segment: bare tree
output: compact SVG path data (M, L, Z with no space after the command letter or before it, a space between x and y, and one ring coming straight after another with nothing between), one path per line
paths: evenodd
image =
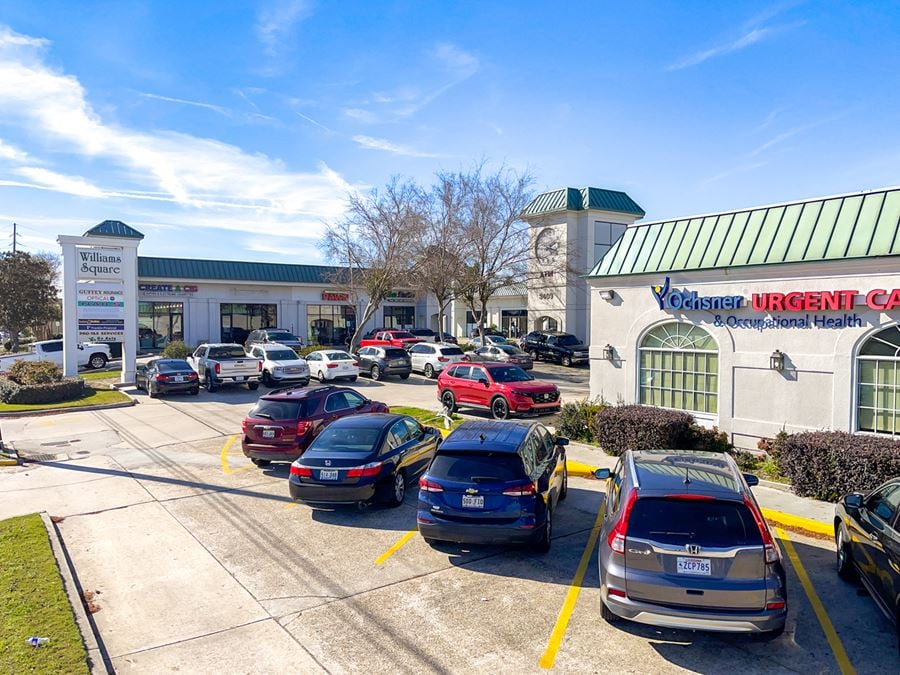
M525 283L528 276L528 263L531 253L529 226L519 217L530 201L533 176L527 171L520 173L503 166L494 173L486 174L481 164L468 173L459 173L454 177L467 201L463 212L462 235L467 244L463 270L459 284L459 294L470 308L482 333L486 325L488 302L499 290Z
M412 282L417 287L434 295L438 305L439 332L443 334L447 331L444 321L444 317L463 284L465 268L464 257L468 243L464 226L467 209L471 202L467 194L468 183L460 180L457 174L438 173L437 181L428 194L428 210L421 236L416 248L416 263L411 275Z
M357 347L363 327L370 320L389 292L409 283L411 271L414 265L417 242L421 240L425 220L427 201L422 189L412 181L402 181L395 176L382 191L375 189L365 195L350 194L347 214L341 222L328 226L321 247L326 256L341 267L333 282L347 293L357 309L356 328L350 340L350 347Z

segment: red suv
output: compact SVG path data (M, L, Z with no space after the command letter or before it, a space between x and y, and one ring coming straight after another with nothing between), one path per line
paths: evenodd
M558 412L560 408L560 393L555 384L536 380L518 366L498 363L470 364L458 364L442 371L437 380L439 401L453 412L458 406L469 406L489 409L495 419L505 419L514 414L525 415Z
M262 396L254 407L242 421L242 451L256 466L266 466L272 461L291 462L300 457L320 431L334 420L355 413L388 413L390 408L386 404L369 400L354 389L336 386L320 386L322 387L288 389Z

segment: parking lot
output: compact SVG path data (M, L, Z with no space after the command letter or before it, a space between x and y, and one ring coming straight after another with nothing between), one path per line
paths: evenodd
M226 388L214 394L154 400L142 395L134 408L3 421L4 438L41 459L0 476L0 518L39 509L66 518L58 526L83 588L97 590L101 610L93 616L112 666L120 672L164 670L242 672L453 672L476 671L642 672L889 672L897 667L893 629L863 591L836 578L832 543L783 532L782 547L788 558L790 616L785 634L767 643L740 636L657 629L636 624L607 625L600 617L597 573L591 535L603 496L602 483L571 477L569 498L555 514L553 550L547 555L497 547L427 546L416 532L414 493L399 509L315 509L290 502L286 488L287 466L256 468L239 452L240 421L258 392ZM388 403L438 409L434 383L413 374L409 381L357 382L354 386L368 397ZM586 395L588 371L540 364L533 374L559 384L565 401Z

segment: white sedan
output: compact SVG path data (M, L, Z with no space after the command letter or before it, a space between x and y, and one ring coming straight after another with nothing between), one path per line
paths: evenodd
M306 357L312 377L316 377L321 383L342 378L346 378L352 381L357 380L360 371L358 361L347 352L340 350L330 350L324 349L309 353Z
M257 343L250 348L250 355L262 361L261 380L266 387L275 387L285 383L299 383L302 387L309 383L311 375L307 361L300 357L289 347L275 343Z

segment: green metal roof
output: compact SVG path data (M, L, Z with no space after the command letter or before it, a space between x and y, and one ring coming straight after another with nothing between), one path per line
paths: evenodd
M206 280L325 284L334 283L334 276L340 268L329 266L264 263L152 257L138 256L138 276L144 278L163 278L185 280Z
M900 254L900 187L741 210L630 226L598 263L587 277L597 277L787 263L874 257Z
M143 239L144 235L130 226L121 221L113 220L106 220L86 231L84 236L102 236L124 238Z
M624 213L641 217L645 216L645 211L624 192L591 187L581 189L568 187L542 193L536 196L524 210L522 214L525 217L565 210L582 210L593 209Z

